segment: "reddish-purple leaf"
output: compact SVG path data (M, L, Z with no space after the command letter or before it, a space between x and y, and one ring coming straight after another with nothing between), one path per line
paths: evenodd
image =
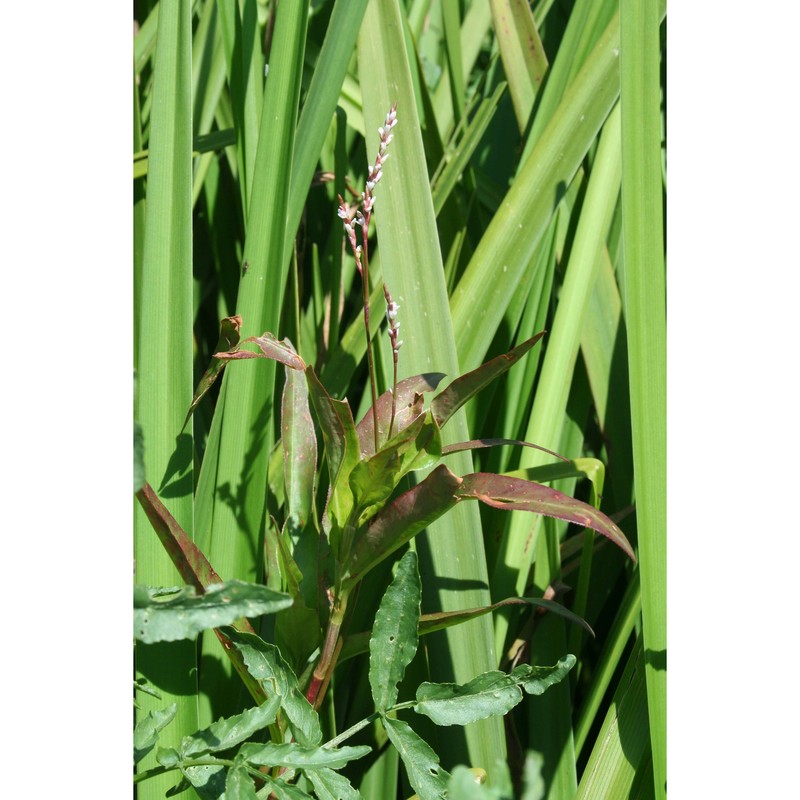
M565 462L570 463L568 459L555 452L541 446L521 440L514 440L498 438L486 438L447 445L442 448L442 456L465 450L486 448L495 446L512 445L529 447L539 450L555 457Z
M276 361L296 370L305 370L306 366L288 339L280 341L271 333L265 332L262 336L245 339L241 344L254 343L263 351L259 354L251 351L239 350L229 353L215 353L213 357L228 360L236 360L252 358L267 358Z
M505 372L536 344L547 331L542 331L507 353L490 360L476 369L457 378L442 391L431 403L431 409L438 424L442 427L461 406L493 380Z
M398 383L395 417L392 433L393 436L404 429L419 416L421 409L415 401L417 396L436 389L441 380L445 377L443 373L428 373L410 377ZM374 455L374 425L371 407L357 426L362 458ZM381 395L377 401L379 443L387 440L391 419L392 393L390 389Z
M207 586L223 582L204 555L196 546L163 504L149 484L145 483L136 495L162 544L185 583L195 587L198 593L204 593ZM242 657L228 637L221 633L219 629L213 629L221 644L254 700L261 705L266 699L266 695L262 687L249 673ZM243 618L235 622L235 628L243 632L254 633L254 629L247 619Z
M614 522L601 512L590 505L548 487L519 478L489 473L474 473L464 476L456 492L461 498L473 497L493 507L508 510L522 510L557 518L595 530L608 538L622 549L632 560L636 561L632 547L623 533Z
M351 587L358 583L369 570L432 523L458 502L457 490L462 480L445 466L441 464L419 484L402 494L372 518L366 528L358 533L349 562L345 565L343 588Z

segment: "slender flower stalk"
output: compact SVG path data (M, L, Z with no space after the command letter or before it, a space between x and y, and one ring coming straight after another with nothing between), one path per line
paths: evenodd
M400 306L394 302L388 289L385 284L383 286L387 307L386 317L388 322L388 334L391 342L393 362L392 406L391 411L390 424L387 439L391 439L396 409L397 383L398 355L399 348L403 344L403 340L398 340L398 334L400 323L396 320Z
M383 165L389 157L388 146L393 138L392 130L397 123L396 101L386 116L383 126L379 128L380 139L379 150L374 163L370 167L365 187L359 204L354 207L348 205L339 194L338 216L343 220L344 229L354 254L356 265L362 281L364 320L367 343L367 356L371 391L375 452L379 450L379 438L377 408L377 386L370 334L369 291L369 268L368 245L369 226L374 204L374 190L381 179ZM361 245L357 242L356 227L361 227ZM393 393L392 424L393 422L395 397ZM396 352L395 354L395 386L396 384Z

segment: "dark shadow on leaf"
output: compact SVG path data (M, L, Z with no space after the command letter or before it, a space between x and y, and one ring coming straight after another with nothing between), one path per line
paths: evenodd
M159 497L177 497L190 495L193 491L192 474L190 470L193 458L192 437L187 433L182 433L176 437L174 450L169 460L158 490Z
M659 671L666 671L667 655L666 649L657 651L649 649L645 651L645 660L646 664Z

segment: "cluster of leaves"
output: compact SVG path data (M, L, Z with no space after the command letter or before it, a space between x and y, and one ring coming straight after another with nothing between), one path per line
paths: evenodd
M504 715L521 701L524 693L539 695L566 677L576 660L569 654L552 667L517 666L510 674L492 670L463 685L422 682L413 701L398 703L398 686L417 649L420 618L421 589L415 552L408 550L398 564L396 574L381 601L369 642L370 663L369 680L375 713L325 744L318 715L299 689L297 678L276 647L257 636L228 626L245 608L251 613L272 613L292 602L263 587L232 582L210 586L201 597L188 589L166 592L139 591L136 596L135 638L147 642L193 638L201 628L220 627L263 690L264 702L239 714L220 720L182 740L179 748L160 747L157 752L158 772L179 771L181 778L175 792L192 785L203 800L239 800L272 796L288 800L313 797L350 800L361 795L339 771L351 761L371 753L370 746L340 746L343 741L377 718L405 764L409 781L422 800L501 797L490 787L475 789L475 772L457 768L451 775L441 768L437 754L396 712L406 709L425 716L438 725L463 725L493 715ZM159 733L175 718L175 704L160 711L150 712L139 721L134 732L134 760L137 764L158 745ZM499 791L508 780L507 772L499 771ZM258 740L268 728L274 740L265 742ZM140 773L137 780L149 778L149 773Z

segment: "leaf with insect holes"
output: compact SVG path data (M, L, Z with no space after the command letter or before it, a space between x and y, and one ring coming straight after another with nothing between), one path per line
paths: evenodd
M370 654L369 681L375 706L378 711L385 711L396 703L399 683L417 650L418 638L417 629L420 615L421 587L417 566L417 557L414 551L408 549L398 564L397 573L384 594L377 612L369 645Z
M372 748L365 745L336 748L326 747L305 747L294 742L281 744L269 742L265 744L248 743L238 751L242 758L252 764L259 766L275 766L298 769L319 768L341 769L353 760L361 758L371 752Z
M275 721L281 705L281 697L273 694L263 705L250 708L239 714L216 721L206 728L183 738L180 749L183 758L195 758L201 755L226 750L250 739L254 733L267 727Z
M234 580L209 586L204 594L196 595L193 587L184 587L168 599L159 599L155 590L139 586L134 589L134 631L136 639L145 643L150 643L194 638L201 631L230 624L242 617L256 617L265 614L273 614L290 606L293 600L288 595L273 591L264 586Z
M254 634L242 633L231 628L224 628L223 632L241 654L249 672L262 686L268 696L278 694L281 699L281 706L289 721L293 735L300 745L314 747L321 743L322 733L318 716L316 712L300 691L296 677L276 646L267 643Z
M509 674L498 671L489 671L462 685L447 683L436 684L427 682L420 684L417 690L414 711L429 717L436 725L464 725L495 715L504 715L522 700L522 689L529 694L539 695L565 678L577 660L569 653L554 666L542 666L521 665Z
M406 723L400 720L382 716L381 720L387 734L400 755L412 786L422 800L437 800L446 796L445 794L449 775L440 765L439 758L430 746Z
M142 717L136 725L134 732L134 763L137 763L149 753L157 743L159 733L175 716L177 712L177 704L173 703L163 709L149 711L146 716Z

